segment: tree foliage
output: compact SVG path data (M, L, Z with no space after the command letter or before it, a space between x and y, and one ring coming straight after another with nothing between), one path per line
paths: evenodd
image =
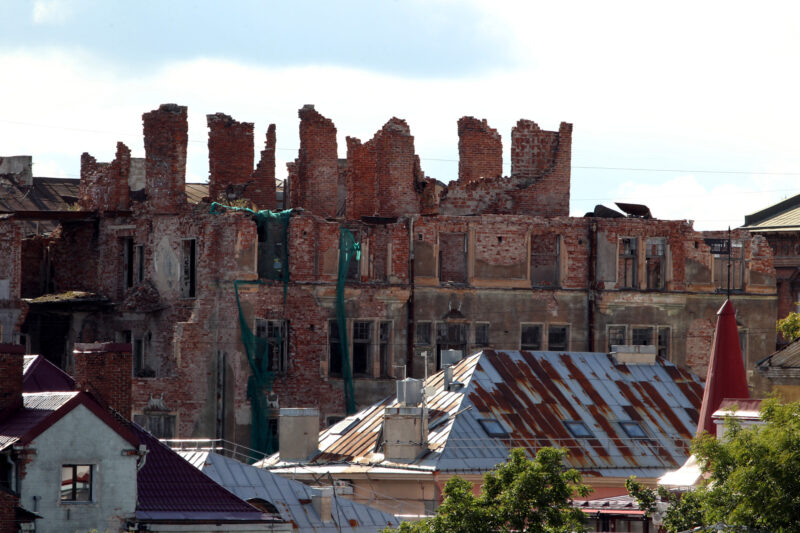
M583 513L578 509L571 507L571 499L575 493L584 496L589 493L589 488L582 483L580 474L574 469L565 470L562 462L567 451L553 448L542 448L533 460L528 459L522 449L511 450L508 461L485 475L480 495L475 497L472 484L458 477L451 478L445 486L443 501L435 517L415 523L403 523L397 530L387 530L402 533L481 533L488 532L565 533L582 529Z
M781 334L785 340L790 342L800 338L800 313L792 312L785 317L777 321L777 332Z
M743 428L736 420L726 420L726 434L724 439L716 439L707 433L693 442L692 449L708 478L700 487L677 498L663 491L659 494L641 486L633 479L628 485L629 493L638 499L643 509L651 512L656 498L671 503L664 519L665 529L670 532L682 531L695 526L709 526L719 523L781 533L800 533L800 403L782 405L772 398L762 403L761 416L765 424Z

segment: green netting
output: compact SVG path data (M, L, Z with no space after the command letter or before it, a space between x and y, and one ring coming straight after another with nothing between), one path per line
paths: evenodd
M344 296L345 283L350 263L354 256L357 262L360 258L360 245L349 230L341 227L340 235L338 273L336 299L336 317L341 350L346 414L350 415L356 413L353 385L353 378L347 339L347 323Z
M278 365L271 357L280 357L284 340L280 332L277 337L265 338L254 334L242 309L239 294L239 286L246 284L263 284L262 280L254 281L235 280L234 287L241 337L252 373L248 379L247 396L251 403L251 449L269 454L277 451L277 443L269 426L267 396L272 389L274 373L271 369ZM285 305L289 276L288 253L288 226L291 209L277 212L265 211L256 212L250 209L226 206L214 202L211 206L211 213L216 214L224 210L246 211L255 217L259 234L259 277L283 282Z

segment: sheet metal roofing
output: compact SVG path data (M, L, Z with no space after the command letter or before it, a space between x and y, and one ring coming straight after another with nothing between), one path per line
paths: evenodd
M12 445L30 434L56 412L78 395L78 391L64 392L29 394L23 394L23 407L3 422L0 426L0 451Z
M51 391L73 391L75 388L75 382L73 378L41 355L24 355L23 378L23 390L27 393Z
M425 381L429 414L428 450L409 463L394 463L384 460L379 440L385 407L397 405L396 398L391 397L343 420L320 434L319 452L304 468L324 467L358 470L384 468L400 473L423 470L457 473L481 473L489 470L506 459L511 448L522 447L532 454L543 446L557 446L568 449L567 464L590 476L623 477L655 477L682 464L688 458L690 441L696 428L703 387L698 377L660 358L653 364L619 364L613 356L606 353L505 351L487 350L462 360L453 367L454 380L464 385L458 390L445 390L442 371ZM293 467L292 463L282 463L277 454L263 462L274 470Z
M332 500L331 519L323 521L311 503L311 498L321 491L303 483L283 478L266 470L247 465L233 459L209 451L180 451L180 455L205 474L243 500L260 499L270 502L277 508L283 520L293 523L295 530L304 533L335 533L340 532L363 533L378 533L388 526L397 527L400 522L394 515L354 502L344 497L337 497Z
M800 195L796 195L764 209L745 217L745 224L743 228L756 232L774 231L797 231L800 227Z

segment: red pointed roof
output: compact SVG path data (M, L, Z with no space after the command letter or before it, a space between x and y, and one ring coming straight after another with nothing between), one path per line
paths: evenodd
M712 419L712 415L719 408L724 398L750 398L739 339L734 307L730 300L726 300L718 312L718 317L711 350L703 398L698 422L697 435L706 431L713 435L717 433Z

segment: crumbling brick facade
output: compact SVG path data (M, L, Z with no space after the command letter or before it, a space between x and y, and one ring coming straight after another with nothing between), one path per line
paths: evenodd
M120 192L123 175L133 184L133 162L122 144L112 164L98 163L86 153L83 157L80 217L64 216L59 229L47 237L23 237L13 231L0 233L0 245L8 249L0 274L11 279L11 299L19 304L21 283L32 307L21 330L30 337L32 351L64 351L63 367L80 373L80 361L70 359L74 343L111 341L132 344L132 415L178 438L222 438L250 445L252 416L253 370L243 339L249 332L268 341L272 383L262 390L272 419L280 407L318 407L322 425L346 414L341 344L349 345L356 403L360 408L392 393L395 377L428 375L454 356L483 348L607 352L615 344L653 344L664 357L702 373L707 361L710 323L725 297L726 267L707 241L722 234L696 232L688 221L568 216L572 125L563 122L557 131L544 131L531 121L521 120L511 133L511 176L503 178L500 135L485 122L467 116L459 121L460 179L445 185L423 174L408 123L392 117L367 143L348 136L346 159L339 159L334 122L307 105L300 110L300 153L288 167L288 248L269 238L250 213L230 210L212 213L207 200L247 198L258 209L275 206L275 127L268 128L266 146L254 171L252 126L221 114L208 115L210 174L208 198L196 205L185 201L186 108L170 104L144 115L145 195ZM748 365L772 351L768 335L777 302L772 253L765 239L737 229L734 234L733 293ZM339 240L343 228L353 233L361 248L361 259L348 267L344 291L346 331L338 331L335 308L339 270ZM45 331L63 331L61 347L45 344ZM267 273L288 267L290 276L286 287Z

